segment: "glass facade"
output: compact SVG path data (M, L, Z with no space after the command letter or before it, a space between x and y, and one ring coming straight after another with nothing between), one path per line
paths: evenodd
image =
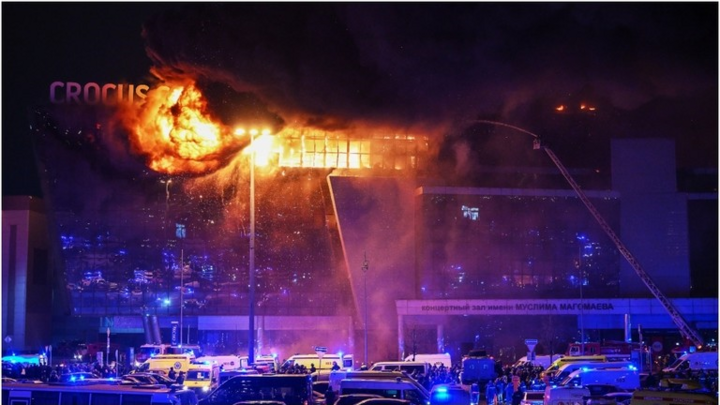
M511 193L489 189L483 196L482 189L471 195L452 190L439 192L428 189L418 196L417 215L418 232L417 271L418 299L477 299L582 297L618 297L621 255L580 200L569 191L533 195L531 190L522 190ZM619 200L611 196L591 199L610 225L617 230L619 215Z
M177 315L182 310L185 315L240 315L249 313L249 175L246 165L223 177L160 176L129 155L121 134L115 134L100 116L73 117L72 123L65 123L46 112L38 112L33 129L49 212L51 237L55 244L56 274L61 274L69 308L73 315L109 316L138 314ZM327 214L332 212L326 181L327 169L287 168L273 171L256 170L255 190L256 208L256 310L258 315L344 315L352 306L349 282L343 266L338 238L334 238Z

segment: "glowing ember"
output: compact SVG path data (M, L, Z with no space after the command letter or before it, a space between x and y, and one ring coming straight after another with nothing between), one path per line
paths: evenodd
M214 170L222 164L222 159L232 152L237 145L237 141L222 124L216 123L207 111L207 104L201 93L192 82L184 85L164 86L150 91L135 120L131 126L133 145L137 152L146 157L148 166L155 171L171 174L190 173L202 173Z

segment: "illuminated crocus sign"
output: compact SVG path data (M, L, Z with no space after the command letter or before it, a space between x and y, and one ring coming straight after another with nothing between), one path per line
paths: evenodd
M100 103L108 105L112 105L120 103L131 103L144 100L150 87L145 84L133 85L135 84L117 84L109 83L100 85L94 82L90 82L83 84L76 82L69 82L55 81L51 83L49 90L49 98L51 103L56 104L85 104L94 105Z

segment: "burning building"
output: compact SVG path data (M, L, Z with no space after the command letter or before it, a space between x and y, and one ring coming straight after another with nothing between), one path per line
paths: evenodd
M483 187L457 187L450 181L433 175L436 150L427 136L367 127L349 132L288 125L278 120L264 133L230 127L213 118L196 87L150 91L143 111L89 107L65 106L36 110L33 128L51 219L50 233L67 312L77 319L102 320L101 331L109 327L132 344L142 343L142 317L157 317L165 340L170 340L174 321L181 320L180 342L199 343L210 352L243 352L248 347L251 266L254 270L255 316L257 352L280 351L283 356L323 346L354 355L363 361L396 358L415 352L448 351L456 357L480 346L513 356L518 336L539 336L553 352L578 333L599 338L629 334L625 315L633 314L657 329L669 328L670 319L653 319L633 308L637 299L654 308L643 285L633 284L633 269L624 268L616 248L556 172L545 168L481 169ZM625 213L618 191L587 192L613 227L621 228ZM691 274L687 268L676 277L662 281L662 288L672 296L681 296L691 287ZM660 244L688 244L685 236L666 233L657 237ZM712 323L713 311L693 313L694 322ZM254 226L255 264L250 266L250 242ZM524 316L522 331L505 315ZM617 173L632 169L628 161L617 160ZM250 212L250 194L255 194L254 225ZM365 344L370 346L369 358L358 355ZM668 263L682 266L682 258L673 256ZM578 171L575 175L593 177L593 172ZM678 305L701 305L692 300Z

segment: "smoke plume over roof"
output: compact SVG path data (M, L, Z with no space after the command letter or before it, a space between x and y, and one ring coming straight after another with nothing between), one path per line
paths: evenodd
M593 121L581 129L584 143L593 140L588 131L608 145L610 136L677 136L678 131L695 140L715 138L717 101L717 25L688 22L716 19L717 5L643 4L498 4L476 3L452 4L289 4L227 3L191 6L157 15L146 22L143 32L148 52L159 77L189 76L205 84L220 83L243 95L246 117L267 118L328 130L387 127L438 136L448 134L448 128L465 128L473 118L491 116L535 129L563 132L570 142L578 141L576 128L553 117L557 104L576 109L583 102L597 108ZM678 124L662 124L655 119L671 112L684 113ZM211 104L227 104L227 91L208 95ZM717 162L716 148L706 148L701 161ZM239 119L226 113L226 120ZM625 117L622 127L616 118Z

